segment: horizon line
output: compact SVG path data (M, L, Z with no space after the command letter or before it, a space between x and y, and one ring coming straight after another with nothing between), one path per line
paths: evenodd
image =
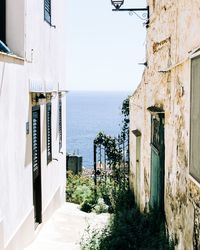
M71 91L76 92L74 91L81 92L134 92L134 90L90 90L84 89L86 90L82 89L78 89L80 90L74 89L68 89L69 92L73 92Z

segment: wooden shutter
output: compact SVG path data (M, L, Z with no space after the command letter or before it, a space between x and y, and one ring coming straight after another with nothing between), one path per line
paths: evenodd
M33 107L32 112L32 155L33 173L33 178L34 180L39 176L40 172L40 111L39 106L35 106L37 107Z
M44 19L49 23L51 23L51 0L44 0Z
M200 182L200 155L199 151L200 147L200 135L199 137L200 129L200 78L200 56L193 59L192 58L191 69L191 105L190 130L190 173L196 180Z
M51 128L51 103L47 103L46 106L46 123L47 127L46 125L47 129L46 127L47 133L47 164L52 161L52 143Z
M62 146L62 100L60 96L59 98L59 152L61 150Z

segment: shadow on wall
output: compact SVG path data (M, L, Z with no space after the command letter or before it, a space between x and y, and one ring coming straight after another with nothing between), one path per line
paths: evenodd
M32 121L31 123L32 119L32 113L31 115L32 110L31 95L29 95L29 102L28 113L28 117L27 122L29 122L28 127L28 128L26 128L26 140L25 157L25 162L24 166L26 167L30 164L32 163ZM29 130L28 132L27 129Z
M0 96L1 96L4 79L5 67L5 61L3 65L1 80L0 85Z
M0 250L3 250L4 248L4 239L3 224L3 219L1 217L1 210L0 213Z

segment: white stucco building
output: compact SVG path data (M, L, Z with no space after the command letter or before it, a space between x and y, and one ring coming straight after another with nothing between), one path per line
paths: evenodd
M47 220L54 210L60 206L65 200L66 165L65 161L66 155L66 118L65 73L64 50L65 42L64 21L65 1L37 0L2 0L0 4L0 39L11 50L12 54L0 51L0 188L1 192L0 201L0 250L23 249L34 237L37 225Z
M136 200L141 210L152 208L160 209L164 213L168 229L176 244L176 249L185 250L200 249L200 156L199 152L200 144L199 126L200 122L200 40L199 32L200 18L200 0L183 0L179 1L167 0L149 0L150 14L149 26L147 30L146 49L147 66L144 71L140 85L130 99L130 185L135 194Z

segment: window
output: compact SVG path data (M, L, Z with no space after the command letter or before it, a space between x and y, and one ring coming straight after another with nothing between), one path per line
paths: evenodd
M12 55L14 54L20 56L20 57L24 57L24 5L22 6L21 2L23 2L24 1L20 1L20 5L16 12L16 9L15 11L16 6L10 1L5 0L1 0L0 3L0 52L3 52Z
M160 131L159 133L160 128L160 124L159 117L155 116L152 116L151 119L152 119L151 124L152 124L151 129L151 144L157 149L161 148L160 147Z
M52 142L51 127L51 104L50 102L46 104L46 127L47 137L46 135L47 141L47 164L52 161Z
M5 0L1 0L0 5L0 40L4 43L6 43L6 21L5 23L6 17L6 9Z
M190 173L199 183L200 181L200 153L199 155L200 141L199 135L200 127L200 100L199 96L200 90L200 56L199 56L192 59L191 64L191 95L190 126Z
M44 20L48 22L50 25L51 23L51 0L44 0Z
M59 94L59 153L61 151L62 145L62 103L61 94Z
M21 57L24 57L24 22L25 24L24 17L24 6L23 1L19 1L21 3L18 3L18 1L14 1L1 0L0 3L0 51L9 54L13 54L17 55ZM16 6L18 6L17 11L16 10ZM16 4L13 4L13 2L16 2Z

